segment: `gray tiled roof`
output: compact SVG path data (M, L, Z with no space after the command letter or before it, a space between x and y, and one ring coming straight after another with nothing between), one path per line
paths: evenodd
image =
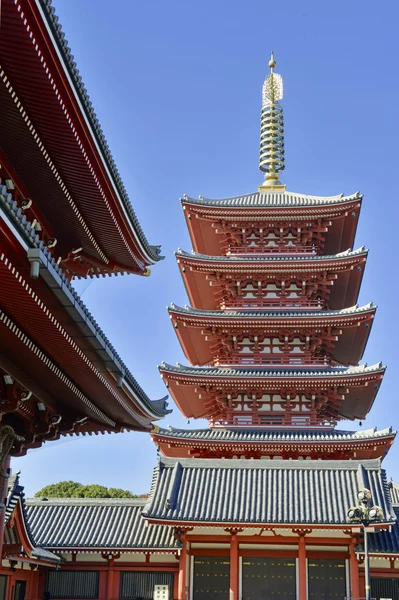
M391 500L392 504L397 505L399 508L399 484L391 480L389 483L389 487L391 498Z
M278 207L315 206L340 204L363 199L359 191L346 197L342 194L328 197L318 196L313 196L286 191L276 192L278 191L265 192L258 192L222 199L208 199L201 196L197 199L192 198L185 195L182 199L183 203L199 205L223 207Z
M26 500L28 523L35 537L40 544L48 548L127 549L136 550L141 549L164 550L173 549L179 547L171 528L157 525L147 526L141 514L146 500L126 499L54 499L42 500Z
M197 309L187 305L183 308L172 303L168 309L171 312L200 317L208 317L216 319L233 319L237 318L241 321L256 318L276 318L280 319L289 318L295 318L297 319L310 317L316 321L335 317L343 317L371 311L376 311L376 307L371 303L360 307L357 305L339 310L324 310L319 312L302 310L280 311L273 312L272 310L255 311L227 309L225 310L209 310Z
M399 524L397 520L391 527L391 531L381 529L375 533L369 534L368 540L369 542L369 552L379 554L399 554ZM393 509L397 519L399 518L399 507L394 507ZM359 550L363 550L363 546L357 549Z
M32 530L29 525L26 503L24 491L24 487L20 484L19 471L17 473L11 476L8 481L8 491L5 512L5 524L6 528L5 537L5 541L10 536L6 534L12 529L7 530L8 523L17 505L20 504L26 532L32 548L31 556L36 559L43 560L48 562L57 563L61 562L61 558L41 547L36 545L37 543ZM12 542L18 542L18 537L13 538L18 534L13 531Z
M386 476L379 460L356 461L266 460L234 459L221 460L207 459L170 459L163 458L155 469L151 494L143 513L149 520L182 523L274 524L347 524L347 508L357 504L357 493L360 488L370 488L375 503L382 507L385 521L392 522L396 519L391 504Z
M6 214L17 229L28 246L40 252L46 264L46 268L50 273L52 279L58 282L58 286L68 297L70 305L76 309L78 326L88 328L93 338L96 342L96 349L99 353L102 361L106 353L106 359L114 364L114 370L122 372L124 378L139 398L156 416L161 417L171 412L166 409L166 398L154 402L150 399L126 366L93 317L50 252L34 229L5 186L0 186L0 209ZM74 313L69 310L69 314L73 318ZM52 284L52 289L56 288ZM82 315L84 320L82 325Z
M299 378L320 377L324 378L354 376L385 371L385 367L380 363L370 366L366 364L352 367L336 367L317 370L311 369L296 369L291 370L283 369L258 369L206 367L197 367L185 366L178 363L174 366L163 362L159 368L165 371L182 375L205 377L239 378L243 377L248 378L275 378L279 377L290 378Z
M334 429L325 431L311 431L303 430L291 431L255 430L215 428L208 428L193 430L170 428L156 428L152 433L156 435L172 438L203 441L218 442L240 442L244 443L275 442L310 442L315 442L358 441L395 436L397 432L393 432L391 427L379 431L375 428L358 432L337 430Z
M66 67L70 75L85 112L87 116L106 163L125 208L129 215L130 219L139 241L153 261L158 261L163 258L160 254L160 246L152 246L148 242L131 204L110 150L88 94L78 70L64 33L57 17L51 0L39 0L48 24L51 30Z
M285 262L294 263L303 261L312 263L315 262L334 260L342 260L362 255L367 256L368 250L363 246L353 251L349 249L340 253L332 255L293 255L284 256L267 254L261 255L230 255L214 256L198 253L193 251L189 252L180 249L174 254L178 257L200 260L206 262L224 262L229 263L240 262L278 263Z

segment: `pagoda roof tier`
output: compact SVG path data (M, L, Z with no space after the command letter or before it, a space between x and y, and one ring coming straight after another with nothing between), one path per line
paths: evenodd
M358 489L370 488L374 502L382 508L383 516L382 523L394 523L396 519L390 500L385 471L381 467L381 460L351 461L308 460L304 461L230 459L179 459L161 458L154 472L151 494L142 515L151 523L182 524L187 526L200 524L220 527L221 523L227 526L293 525L310 524L314 527L348 528L347 515L348 506L356 505Z
M317 348L322 347L335 362L345 365L356 365L362 357L370 331L376 308L371 303L362 307L355 306L337 311L310 312L297 310L287 311L240 311L236 310L214 311L199 310L190 307L182 308L172 304L168 311L183 350L190 363L202 365L228 361L233 354L235 363L240 358L249 360L251 356L233 353L233 338L240 339L256 336L259 344L266 338L280 337L283 330L285 335L310 337L311 345L313 334L317 339ZM288 357L271 354L261 354L259 358L263 359L265 364L276 364L276 360L283 360L282 364L295 364L283 361ZM298 352L288 358L298 361L303 358ZM302 364L307 364L306 360L317 360L317 358L304 356ZM273 345L272 349L280 350Z
M249 429L209 428L193 430L178 429L171 427L166 429L155 425L151 433L152 437L164 456L173 457L208 456L224 457L245 456L252 457L256 455L260 457L267 455L272 457L284 455L291 458L305 457L309 456L318 457L355 458L359 459L382 458L386 455L396 436L391 427L380 431L375 428L363 431L319 430L293 430L289 431L264 429L264 430Z
M213 200L201 198L195 199L183 196L182 204L193 247L196 252L216 256L227 254L218 230L232 228L241 229L244 223L255 224L265 227L272 222L281 225L287 222L309 227L309 221L324 226L325 242L322 253L327 255L336 254L353 247L362 198L359 192L348 196L340 195L329 197L311 196L283 191L285 192L261 192L219 200ZM243 253L251 251L248 247Z
M176 253L176 257L191 305L199 309L220 309L220 301L217 295L223 286L229 286L230 282L246 280L258 282L279 278L283 280L297 278L304 280L310 279L314 283L314 277L324 279L326 274L327 283L329 291L328 298L328 308L338 310L356 303L358 296L368 252L366 248L362 247L354 251L347 250L339 254L326 256L320 255L297 256L293 255L285 256L267 254L259 255L248 255L210 256L193 252L189 253L180 250Z
M8 383L5 387L12 388L5 391L2 376L0 386L2 422L10 425L25 439L11 450L11 454L22 454L30 447L37 447L44 439L54 439L66 433L120 431L126 429L149 430L152 422L167 414L166 399L152 402L130 372L89 312L50 252L10 196L0 186L0 206L3 218L0 223L0 273L2 285L2 294L0 306L0 373L6 374ZM37 412L40 404L40 423L36 424Z
M119 272L148 273L147 266L160 260L160 248L149 244L132 207L62 29L50 0L1 0L0 75L0 109L2 116L2 132L0 163L5 163L21 202L29 198L28 216L32 222L34 214L42 228L49 227L57 244L53 252L71 272L81 276Z
M186 418L211 418L227 409L227 396L254 393L267 394L280 393L283 388L293 395L307 391L311 395L323 397L328 405L330 396L339 391L341 399L338 405L334 404L331 409L336 419L364 419L372 406L385 371L381 363L371 366L363 365L349 368L337 367L317 370L305 368L300 370L280 369L260 369L201 367L189 367L178 364L174 366L163 363L159 368L162 377L178 407ZM325 409L325 403L320 409Z

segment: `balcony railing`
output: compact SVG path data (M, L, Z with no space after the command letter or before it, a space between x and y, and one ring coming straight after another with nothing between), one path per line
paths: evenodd
M311 300L306 297L291 298L285 297L270 298L260 297L254 297L236 296L234 299L221 301L221 309L259 309L259 308L276 310L297 309L302 309L315 311L324 309L324 305L322 300Z
M291 413L278 415L274 414L262 414L258 412L248 411L238 413L234 413L222 419L210 419L210 426L217 427L229 426L234 427L251 427L255 426L264 427L285 427L300 428L310 426L316 427L331 428L335 423L320 421L315 414L295 414Z
M308 353L294 354L257 354L257 355L246 353L237 353L227 358L223 357L215 360L215 366L221 367L226 366L235 366L239 367L254 366L272 366L295 367L317 366L321 368L328 368L331 364L331 360L329 356L316 357Z
M226 255L232 255L263 254L267 254L271 253L276 254L303 254L307 255L312 254L316 255L320 253L320 248L314 244L305 245L299 244L290 244L286 243L278 244L273 245L263 244L254 245L236 246L229 246L226 251Z

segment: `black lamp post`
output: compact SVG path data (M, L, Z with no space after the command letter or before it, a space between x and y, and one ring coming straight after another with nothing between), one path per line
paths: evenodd
M366 600L370 600L371 596L370 573L370 569L368 549L368 537L367 528L371 523L381 521L383 516L382 509L378 506L372 506L371 491L367 489L363 489L358 492L357 497L359 501L359 506L350 508L348 511L347 516L350 521L355 523L363 525L364 542L365 566L365 584Z

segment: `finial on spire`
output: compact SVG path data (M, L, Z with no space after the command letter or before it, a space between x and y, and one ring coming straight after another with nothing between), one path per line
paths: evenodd
M279 179L279 173L283 171L285 167L284 158L284 136L283 109L277 102L283 98L283 81L281 75L274 72L276 64L273 50L269 62L270 72L263 83L262 94L261 129L260 142L260 154L259 167L265 174L265 183L260 187L277 187L281 186Z

